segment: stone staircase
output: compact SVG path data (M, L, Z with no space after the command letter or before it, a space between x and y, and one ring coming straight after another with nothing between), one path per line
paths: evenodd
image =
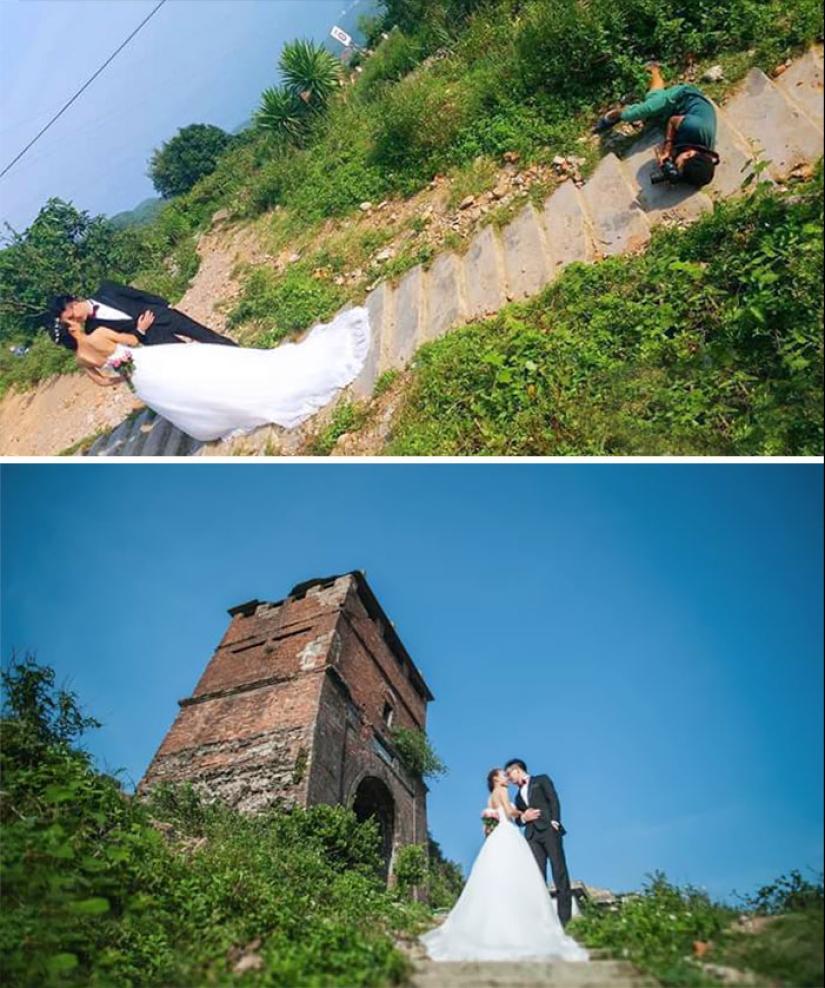
M573 261L592 262L610 256L645 249L654 226L668 219L686 223L713 209L713 199L734 196L743 188L757 158L767 162L767 177L778 180L800 164L815 162L823 153L823 50L817 45L774 80L753 68L735 94L719 110L718 150L722 159L713 184L704 192L649 183L657 134L645 134L622 159L611 152L603 158L586 184L581 189L569 180L556 189L540 210L529 204L503 231L487 226L475 236L464 256L445 252L426 270L420 265L407 273L396 286L384 281L366 299L373 335L372 347L360 376L345 392L351 399L368 399L380 374L407 366L420 346L461 325L499 312L507 303L536 295ZM211 456L295 454L309 430L314 431L331 417L335 402L297 430L268 427L238 439L199 445L149 410L95 442L86 456Z
M412 979L412 988L653 988L658 984L654 979L640 974L626 961L595 960L588 963L554 962L550 963L528 962L446 962L436 963L425 961L418 963Z

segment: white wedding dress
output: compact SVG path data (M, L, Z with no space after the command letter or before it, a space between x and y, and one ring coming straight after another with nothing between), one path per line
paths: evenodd
M496 961L545 960L587 961L588 953L564 932L531 850L515 825L499 810L499 824L485 841L477 857L460 898L441 926L423 935L421 939L431 959L437 961L461 961L484 960Z
M363 366L370 346L369 316L365 308L353 308L338 315L331 323L317 325L301 343L285 343L271 350L194 343L185 345L169 344L135 348L119 345L103 366L103 372L114 373L113 364L130 354L134 365L132 384L138 397L150 408L196 440L207 441L239 435L270 423L293 429L331 401L340 390L355 379Z

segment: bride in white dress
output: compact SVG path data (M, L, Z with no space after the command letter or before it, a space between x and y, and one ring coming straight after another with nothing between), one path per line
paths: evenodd
M502 769L495 769L487 776L490 795L488 807L498 813L499 823L485 840L458 901L441 926L423 935L421 939L431 960L438 961L489 960L493 961L544 960L587 961L588 953L564 932L530 848L512 821L519 813L509 800L506 775Z
M239 435L270 423L293 429L331 401L340 390L355 379L363 366L370 346L370 329L367 309L355 307L340 314L330 323L317 325L301 343L285 343L271 350L218 346L198 343L139 346L137 337L102 327L87 335L81 323L67 322L55 341L75 350L77 363L95 383L104 386L118 385L128 378L137 396L149 407L196 440L207 441ZM153 318L149 311L137 320L138 331L145 332Z

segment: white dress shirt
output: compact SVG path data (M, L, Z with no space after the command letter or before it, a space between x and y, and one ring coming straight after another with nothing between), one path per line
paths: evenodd
M128 321L132 318L127 314L115 308L98 302L90 297L87 301L98 309L95 317L97 318L109 321L112 320L123 320Z
M531 777L528 775L522 784L519 791L520 795L526 806L529 806L529 798L528 796Z

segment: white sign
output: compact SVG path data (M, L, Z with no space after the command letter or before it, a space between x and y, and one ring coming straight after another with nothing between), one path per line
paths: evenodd
M353 44L353 39L342 29L336 26L334 26L331 31L331 36L337 40L346 47L351 47Z

